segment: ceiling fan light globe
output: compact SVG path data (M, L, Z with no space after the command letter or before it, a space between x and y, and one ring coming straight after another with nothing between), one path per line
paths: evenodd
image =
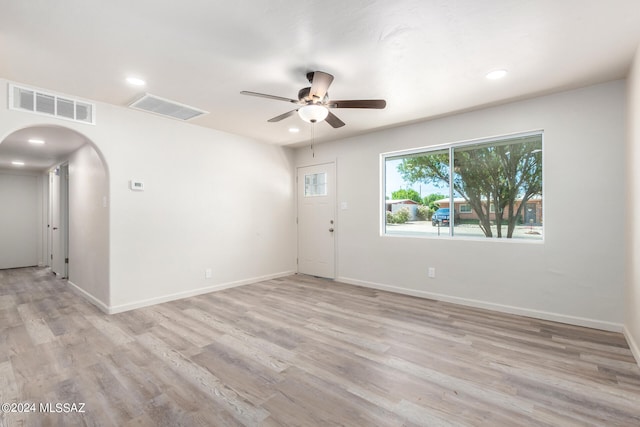
M305 105L298 109L298 113L301 119L309 123L313 123L320 122L326 119L329 112L327 108L321 105L313 104Z

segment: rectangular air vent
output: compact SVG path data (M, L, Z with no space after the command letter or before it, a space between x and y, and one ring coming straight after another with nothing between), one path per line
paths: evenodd
M65 96L58 95L31 88L9 84L9 89L8 93L10 109L30 112L83 123L95 124L95 105Z
M180 120L186 121L208 113L205 111L169 100L146 93L141 97L129 105L132 108Z

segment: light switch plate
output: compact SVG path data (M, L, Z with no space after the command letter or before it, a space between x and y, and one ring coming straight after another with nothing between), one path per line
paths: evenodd
M131 180L130 183L130 189L133 191L144 191L144 182L137 180Z

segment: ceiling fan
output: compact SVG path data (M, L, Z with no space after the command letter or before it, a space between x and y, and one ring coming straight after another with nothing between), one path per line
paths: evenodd
M346 124L328 109L342 108L385 109L386 101L381 99L375 100L329 100L328 89L334 79L333 75L320 71L307 72L306 77L312 86L301 89L298 93L298 100L288 98L248 91L241 91L240 94L260 97L288 102L295 104L299 106L295 109L268 120L268 122L278 122L297 113L305 121L311 123L320 122L324 120L334 128L342 127Z

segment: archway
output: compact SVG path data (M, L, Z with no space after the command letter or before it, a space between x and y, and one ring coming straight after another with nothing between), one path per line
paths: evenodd
M108 308L110 295L109 282L109 174L106 161L96 144L80 132L63 126L45 125L33 125L12 132L0 141L0 189L13 185L8 181L37 181L37 188L32 196L37 198L38 219L32 226L37 228L37 265L51 267L53 233L64 231L57 225L51 224L52 209L68 209L68 226L62 239L68 240L68 255L64 255L68 262L68 283L81 294L103 309ZM68 194L66 206L53 206L50 190L53 179L61 172L68 171ZM8 253L19 237L14 235L3 243L0 238L0 261L3 253ZM1 221L12 221L6 215ZM24 164L11 164L17 161ZM2 227L9 230L13 227Z

